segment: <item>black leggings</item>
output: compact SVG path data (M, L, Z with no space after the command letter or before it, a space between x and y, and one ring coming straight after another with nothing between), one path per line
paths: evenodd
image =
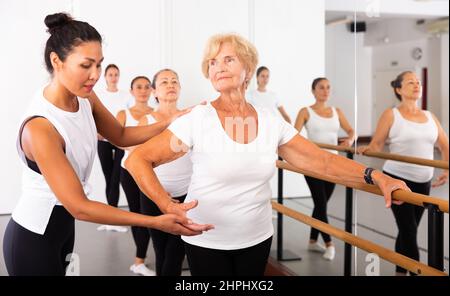
M398 205L392 204L391 208L393 212L398 228L398 234L396 239L395 248L396 252L418 261L420 258L419 249L417 241L417 233L419 224L425 208L407 203L403 203L402 205ZM418 183L384 172L386 174L394 178L404 181L411 190L412 192L429 195L431 187L431 181L423 183ZM396 266L396 272L406 273L408 271L399 266Z
M99 158L101 166L105 179L106 184L106 188L105 192L107 201L109 205L116 207L118 206L119 196L119 183L121 167L121 161L124 155L124 151L108 142L99 140L97 148Z
M153 245L155 256L156 274L159 276L177 276L181 275L182 269L182 265L185 254L184 243L179 235L174 235L155 229L149 229L153 240ZM154 216L162 215L162 213L155 203L142 193L141 194L141 209L143 214ZM186 195L179 197L175 197L180 203L184 202Z
M142 213L140 199L140 191L138 186L132 177L126 169L122 168L120 176L120 180L125 193L129 208L130 212L138 213ZM131 228L133 237L136 247L136 257L138 258L145 259L150 239L150 232L144 227L132 226Z
M272 237L254 246L242 249L234 250L222 250L205 248L185 243L185 247L188 261L191 273L194 276L263 276L265 271L266 266L271 247Z
M66 209L62 206L54 206L52 213L44 234L41 235L28 230L18 224L11 218L5 230L3 245L3 251L5 263L7 271L10 276L64 276L66 268L71 260L66 256L71 254L73 250L75 234L75 226L74 219Z
M335 184L322 180L317 179L312 177L305 176L305 179L311 192L312 198L314 203L314 207L312 217L328 224L327 209L327 204L335 188ZM319 233L319 229L311 228L310 237L311 240L317 241ZM331 242L331 238L329 234L322 232L320 232L325 243Z

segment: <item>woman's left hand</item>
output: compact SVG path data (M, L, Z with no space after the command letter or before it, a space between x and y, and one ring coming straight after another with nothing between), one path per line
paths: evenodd
M449 171L448 170L444 170L436 179L432 184L432 188L440 186L446 183L448 179L449 175Z
M391 204L401 205L404 201L394 200L392 198L392 192L400 189L406 191L411 192L410 188L406 184L406 183L400 180L396 179L384 174L379 171L374 171L372 175L375 184L379 187L382 192L384 196L386 208L391 207Z

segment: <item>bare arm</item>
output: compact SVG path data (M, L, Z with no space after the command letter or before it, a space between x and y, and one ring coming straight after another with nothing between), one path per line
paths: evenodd
M304 125L309 119L309 114L307 109L306 108L302 108L299 112L296 119L295 123L295 127L300 133L302 129L303 129Z
M388 137L390 129L393 123L394 117L392 109L388 109L383 112L378 121L377 127L375 132L369 145L367 146L363 146L358 148L358 153L363 153L366 151L380 152L383 150L386 140Z
M449 161L449 140L447 135L441 125L437 119L434 114L432 116L435 121L438 128L438 133L437 146L441 153L442 160ZM440 186L446 183L448 179L449 175L449 170L447 169L448 170L443 170L442 172L433 183L432 186L435 187Z
M301 136L297 135L287 143L279 147L279 155L292 165L308 172L316 173L348 182L365 184L364 175L365 166L361 164L338 155L330 153L321 149ZM404 182L392 178L379 171L374 171L372 175L374 182L380 189L384 195L386 207L390 207L392 202L391 192L399 189L410 190ZM396 204L401 203L397 201L392 201Z
M355 133L352 127L346 118L343 112L338 108L336 108L338 115L341 128L347 133L347 138L344 139L340 144L341 146L348 147L352 146L352 145L355 140Z
M279 106L278 109L280 113L286 122L287 121L289 123L291 123L291 120L289 116L285 110L283 106Z
M27 157L36 162L43 176L51 189L58 199L74 218L81 220L98 223L118 225L130 225L146 227L154 227L164 231L176 234L185 233L189 235L199 234L200 232L186 229L180 226L181 217L175 215L163 217L153 217L129 212L94 201L89 200L86 196L80 181L65 154L63 149L64 145L64 141L47 119L43 118L36 118L28 122L25 126L22 135L22 146Z
M94 92L93 92L89 99L92 105L94 118L96 123L98 132L105 138L109 140L113 144L120 147L126 147L140 144L160 133L176 118L190 111L190 109L182 110L169 120L160 121L151 125L136 127L123 127L103 105Z
M193 201L189 203L177 204L172 201L169 195L162 186L155 173L154 168L160 165L177 159L183 156L190 149L168 130L165 131L136 148L129 156L125 162L125 166L129 173L131 174L141 190L146 196L156 203L160 210L164 213L175 213L186 219L184 224L193 230L204 231L211 229L212 225L200 225L194 224L186 218L186 212L197 205L197 201Z

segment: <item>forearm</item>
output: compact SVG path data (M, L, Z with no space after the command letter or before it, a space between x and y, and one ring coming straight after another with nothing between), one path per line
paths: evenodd
M279 153L281 157L294 166L307 172L328 177L337 181L340 181L356 183L365 183L364 178L364 171L366 167L361 164L341 156L326 151L319 148L319 147L299 136L296 136L291 142L279 148Z
M355 161L349 159L345 157L339 155L328 153L331 155L324 156L321 162L323 164L322 168L322 172L318 172L328 177L334 178L341 181L355 183L366 183L364 179L364 173L366 166Z
M144 126L128 127L123 128L121 133L117 140L113 144L120 147L126 147L133 146L141 144L145 142L151 138L159 134L167 128L169 124L169 121L159 121L159 122L149 125Z
M126 168L138 185L141 191L149 198L160 208L162 212L166 212L166 208L171 203L171 199L159 181L154 171L153 166L151 163L136 156L136 154L131 154L125 162L125 166Z
M448 163L449 159L449 149L448 145L439 149L441 153L441 156L442 160L447 161Z
M354 143L355 139L355 133L353 129L351 131L350 129L347 133L348 137L348 139L351 144Z
M147 227L151 227L155 225L155 218L153 217L135 213L123 210L95 201L86 200L77 210L73 215L78 220L85 221L102 224L117 225L125 225Z

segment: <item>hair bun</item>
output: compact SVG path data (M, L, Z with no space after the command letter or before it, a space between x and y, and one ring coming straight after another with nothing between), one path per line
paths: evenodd
M54 13L56 14L51 14L46 16L44 21L48 29L47 31L51 34L53 34L54 30L63 26L69 23L73 20L71 16L69 14L65 13Z
M390 82L391 87L395 88L399 88L397 86L397 82L398 81L394 80Z

